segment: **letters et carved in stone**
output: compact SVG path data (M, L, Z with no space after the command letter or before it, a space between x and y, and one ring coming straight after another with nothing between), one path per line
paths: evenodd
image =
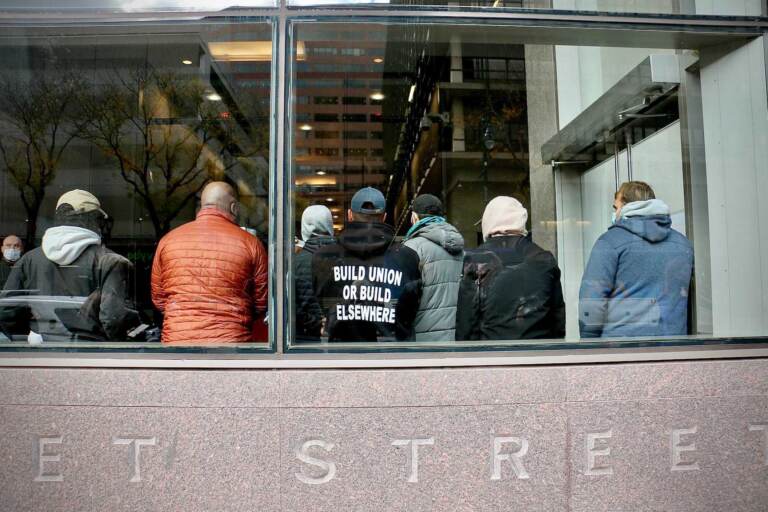
M61 462L61 455L58 453L53 453L52 448L48 450L47 446L52 445L59 445L63 443L63 436L39 436L37 439L37 465L38 469L37 474L34 480L37 482L63 482L63 475L49 468L46 468L46 463Z

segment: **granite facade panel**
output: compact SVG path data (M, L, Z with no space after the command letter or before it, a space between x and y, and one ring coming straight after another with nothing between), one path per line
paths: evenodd
M611 511L765 511L768 500L768 360L747 360L529 368L466 368L462 369L233 371L66 369L0 369L0 502L4 511L73 510L360 510L450 510Z

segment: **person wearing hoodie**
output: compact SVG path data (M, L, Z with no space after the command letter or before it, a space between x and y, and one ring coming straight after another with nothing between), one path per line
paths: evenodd
M301 235L303 244L300 251L294 256L294 282L296 313L295 318L295 337L297 341L320 341L323 317L322 310L315 296L312 281L312 259L317 250L323 247L334 243L333 219L331 211L323 205L311 205L304 210L301 221Z
M57 202L54 218L54 227L45 230L41 246L25 254L14 266L4 288L6 295L32 294L41 296L84 297L85 301L77 314L69 315L64 311L57 313L75 339L101 340L125 340L128 331L142 323L129 295L129 285L132 266L128 260L105 247L101 242L108 223L108 216L101 208L99 200L91 193L81 190L72 190L62 195ZM5 326L9 313L14 315L13 324L18 327L45 335L51 327L45 322L38 322L21 308L8 307L0 315Z
M414 320L418 309L421 291L418 254L410 248L394 243L394 229L385 223L386 200L379 190L368 187L355 192L347 213L348 223L334 244L327 245L317 250L312 260L313 288L326 318L326 333L330 342L341 341L351 342L412 340L414 336Z
M413 201L411 218L412 226L405 236L404 244L418 253L422 285L422 294L415 322L415 341L455 341L456 307L463 264L464 240L458 230L445 220L442 203L435 195L422 194Z
M23 244L21 239L17 236L12 234L4 238L2 244L2 261L0 261L0 286L4 286L5 283L10 275L12 267L21 257L23 249Z
M511 197L499 196L488 202L482 218L482 232L484 243L465 257L457 310L456 340L561 339L565 334L565 307L560 280L560 271L554 256L531 241L526 230L528 214L520 202Z
M645 182L630 182L623 183L614 196L614 223L595 243L582 279L579 297L579 323L581 338L663 336L686 335L688 330L687 320L688 296L694 261L693 247L685 236L671 228L669 208L663 201L656 199L653 189Z

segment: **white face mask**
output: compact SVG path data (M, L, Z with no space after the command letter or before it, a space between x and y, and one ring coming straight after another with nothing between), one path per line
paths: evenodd
M21 257L21 253L20 249L11 248L7 249L3 249L2 253L4 258L8 261L13 262L17 261Z

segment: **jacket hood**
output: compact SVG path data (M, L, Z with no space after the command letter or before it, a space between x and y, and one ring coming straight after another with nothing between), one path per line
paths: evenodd
M634 202L623 205L620 213L620 217L613 227L624 229L652 243L658 243L668 238L671 228L672 223L669 213L669 208L663 201L656 199L651 200Z
M438 245L444 249L450 254L460 254L464 249L464 240L462 236L454 226L446 222L432 223L421 225L411 234L409 238L422 237Z
M335 243L336 241L333 237L329 236L314 236L306 241L303 245L302 251L312 254L322 247L328 245Z
M339 244L351 253L359 255L363 257L380 254L386 251L391 244L394 238L394 229L387 224L381 223L350 222L339 236Z
M46 230L42 240L42 251L49 260L59 265L69 265L81 255L85 249L92 245L98 245L102 242L99 235L91 230L80 227L72 226L57 226Z
M306 242L315 236L333 236L333 220L331 211L326 207L322 205L313 205L306 208L302 214L301 225L301 232L302 240Z

